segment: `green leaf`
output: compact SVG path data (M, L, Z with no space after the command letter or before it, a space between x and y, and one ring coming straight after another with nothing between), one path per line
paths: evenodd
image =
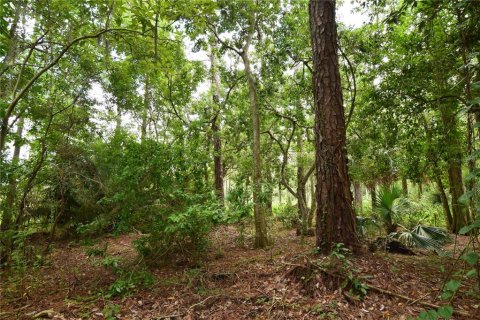
M476 276L477 272L477 270L476 269L472 269L470 270L466 273L466 275L467 277L472 278Z
M462 256L462 259L466 262L471 266L472 266L476 265L479 260L480 256L475 252L473 251L469 251L471 252L468 252Z
M480 218L473 223L467 226L462 227L459 231L460 236L461 235L464 235L468 233L474 229L479 228L480 228Z
M457 291L460 286L460 282L456 280L451 280L446 283L445 288L446 289L453 292Z
M440 307L437 311L438 316L442 317L445 319L449 319L453 314L453 310L452 306L448 305Z

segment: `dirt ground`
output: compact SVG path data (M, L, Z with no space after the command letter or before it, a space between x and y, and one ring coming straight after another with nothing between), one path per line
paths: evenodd
M310 282L310 290L305 286L304 277L292 277L292 269L304 265L309 261L323 258L315 255L312 251L314 239L296 237L295 231L278 228L274 233L274 244L268 250L255 250L248 246L250 242L248 236L243 245L239 240L239 234L235 226L221 226L212 233L208 251L196 263L189 259L174 259L162 267L149 267L155 283L148 288L134 289L119 297L109 297L104 293L115 280L115 274L109 269L94 262L101 258L87 256L89 246L57 242L45 265L35 268L21 276L7 278L3 274L0 289L0 319L7 319L189 319L406 319L417 316L425 307L421 303L443 304L439 297L443 282L450 272L455 258L443 257L432 254L421 254L414 256L365 252L351 259L355 277L378 288L409 297L410 301L370 289L363 300L353 297L340 288L329 288L322 280ZM136 233L115 237L105 237L95 240L95 248L106 248L109 256L118 257L123 265L140 263L131 241L139 237ZM479 300L470 295L474 284L463 281L459 292L451 302L454 309L471 315L467 317L455 315L454 319L480 319ZM450 244L447 250L459 252L466 243L466 238L458 237L456 245ZM115 310L115 318L109 310ZM462 264L457 264L457 268L463 268Z

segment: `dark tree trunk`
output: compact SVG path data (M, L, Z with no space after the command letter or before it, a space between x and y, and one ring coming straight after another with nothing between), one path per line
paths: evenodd
M308 227L309 229L313 227L313 220L316 210L316 203L315 184L315 178L316 177L312 176L310 184L311 203L309 212L308 223Z
M324 253L330 253L335 243L341 243L355 252L359 246L355 230L355 218L352 206L352 197L347 169L346 138L346 132L337 49L337 34L335 18L335 0L311 0L309 6L310 26L313 54L313 89L315 104L315 135L317 190L317 212L316 243L320 251Z
M407 196L408 196L408 185L407 180L406 178L402 178L402 190L404 195Z
M376 185L374 184L370 187L370 191L371 201L372 211L375 210L376 206L377 198L376 189Z

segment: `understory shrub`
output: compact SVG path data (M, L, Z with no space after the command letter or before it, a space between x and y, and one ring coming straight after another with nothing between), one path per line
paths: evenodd
M150 227L146 228L148 234L135 241L135 246L141 255L147 258L163 258L175 253L186 254L193 254L202 251L206 246L208 242L208 235L214 225L221 221L221 211L217 201L214 197L207 199L198 199L202 197L193 196L185 199L185 204L179 208L171 208L168 210L159 211L155 216Z
M282 223L283 227L290 229L298 225L299 221L298 208L294 205L283 205L281 206L275 206L273 209L273 213L275 217L278 221Z

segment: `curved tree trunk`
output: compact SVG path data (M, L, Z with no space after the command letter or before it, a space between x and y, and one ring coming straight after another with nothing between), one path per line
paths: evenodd
M346 138L346 132L342 93L337 50L337 35L335 17L335 0L311 0L309 5L310 27L313 52L313 89L315 104L315 136L316 158L317 192L317 212L316 243L322 253L330 253L335 243L342 243L355 252L359 246L355 231L355 218L352 206L352 197L347 169Z

